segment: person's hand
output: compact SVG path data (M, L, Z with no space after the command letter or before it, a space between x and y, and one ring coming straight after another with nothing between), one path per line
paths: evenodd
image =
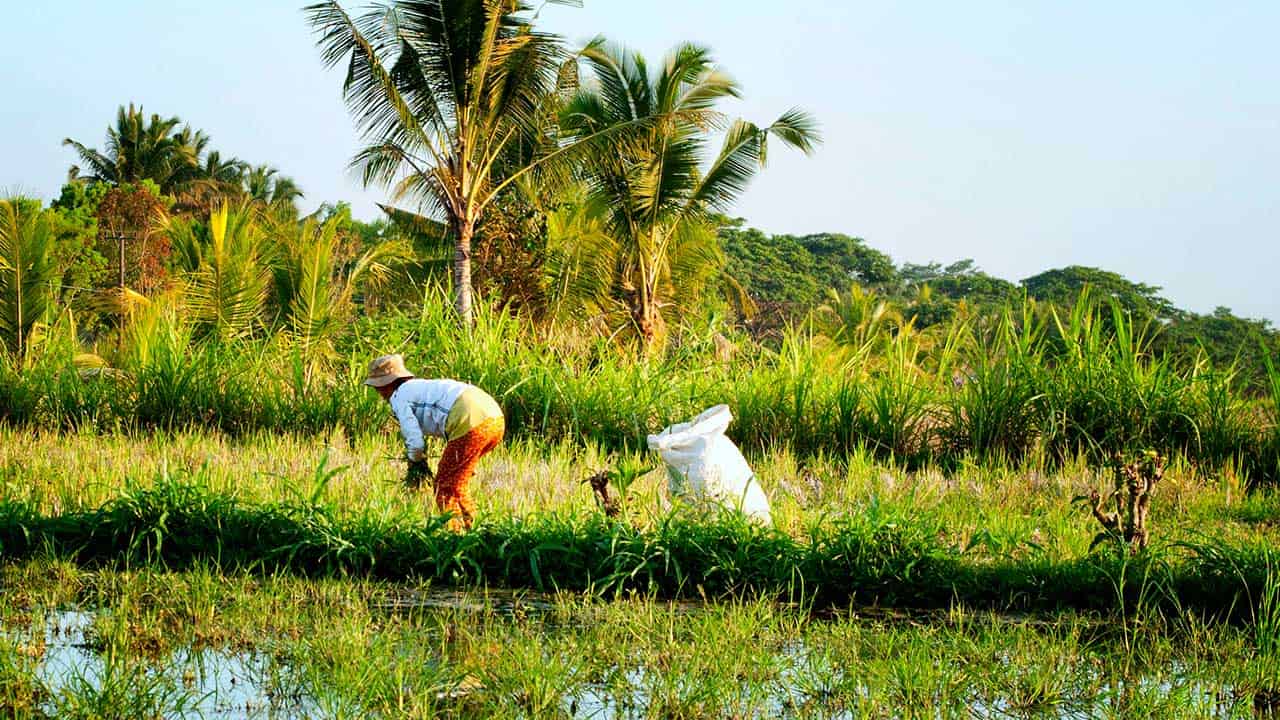
M420 489L424 481L431 483L435 480L434 474L425 458L409 461L404 483L411 489L416 490Z

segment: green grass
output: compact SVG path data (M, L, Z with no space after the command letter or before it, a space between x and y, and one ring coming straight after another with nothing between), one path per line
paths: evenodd
M1093 521L1068 502L1090 475L1027 476L1015 470L965 469L951 475L893 470L868 459L808 464L809 485L787 453L756 457L757 474L774 499L777 529L763 530L734 517L667 510L659 472L635 482L621 523L599 515L582 478L611 461L576 448L515 443L485 463L476 484L481 520L474 532L460 535L445 531L428 498L406 492L396 482L391 439L327 445L309 439L266 436L236 442L220 436L28 436L0 433L0 477L5 481L0 510L0 547L8 558L50 553L86 564L213 563L229 570L430 579L438 583L586 591L607 595L632 591L674 597L766 595L826 604L856 603L932 608L957 602L974 607L1118 609L1149 602L1223 616L1247 614L1259 601L1267 573L1265 548L1276 539L1271 524L1254 520L1272 506L1263 490L1246 497L1228 482L1208 493L1186 469L1175 469L1158 494L1152 520L1156 548L1133 559L1106 549L1090 554Z
M28 677L44 698L33 706L63 718L172 716L211 705L205 668L189 659L202 653L262 658L262 669L240 679L254 689L245 695L257 711L318 717L457 718L510 717L545 718L591 717L603 707L630 718L825 717L971 717L1246 718L1274 680L1277 666L1256 656L1248 629L1202 622L1192 616L1140 624L1128 635L1109 616L1073 613L1010 617L957 607L932 615L840 610L816 616L810 608L748 598L719 604L669 603L638 595L605 603L570 594L441 594L431 585L225 574L203 565L181 572L154 570L88 570L45 559L0 567L0 623L9 635L29 639L68 602L91 612L84 674L115 673L109 687L55 679L37 670ZM109 693L117 705L98 705ZM0 664L12 653L0 646Z
M588 717L599 708L633 718L819 717L1251 717L1276 691L1274 551L1280 495L1230 472L1212 475L1176 456L1152 503L1152 549L1134 558L1108 547L1089 553L1096 523L1069 502L1083 489L1107 482L1084 454L1053 463L1008 459L1004 450L908 469L873 450L805 452L786 442L747 455L774 507L774 530L668 505L661 471L633 480L619 523L605 520L582 480L600 469L642 466L651 458L590 443L513 439L482 463L475 484L480 523L467 535L446 532L429 499L400 487L399 441L386 417L363 433L177 432L45 432L0 427L0 716L98 718L209 714L219 701L217 663L242 663L246 717ZM92 623L73 673L49 675L43 627L69 608L89 612Z
M1152 354L1149 333L1118 316L1106 323L1082 309L1051 328L1031 310L977 327L957 325L934 337L905 333L850 351L796 329L771 349L742 338L733 361L717 360L713 339L688 332L665 354L642 359L605 340L535 327L502 312L482 307L473 330L459 334L444 297L428 297L417 316L385 314L356 323L338 343L339 358L318 376L303 371L313 362L279 339L223 345L193 342L183 328L161 328L116 372L86 376L73 365L74 344L53 342L21 368L10 358L0 363L0 422L24 428L169 430L203 426L238 435L258 432L367 434L387 417L376 397L358 384L369 357L399 349L420 374L461 378L487 388L503 405L512 434L548 442L589 443L612 449L638 449L647 434L724 401L738 417L730 431L741 445L756 452L787 448L801 456L863 452L909 467L955 467L971 460L1026 461L1034 468L1069 463L1083 454L1099 462L1115 451L1150 448L1185 457L1208 476L1225 469L1258 481L1273 479L1279 470L1275 396L1246 395L1229 368L1177 365Z

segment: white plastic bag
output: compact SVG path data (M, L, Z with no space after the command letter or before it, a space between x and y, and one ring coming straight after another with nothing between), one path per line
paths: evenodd
M648 435L648 447L660 454L669 471L669 489L673 495L690 499L709 499L729 508L741 511L749 517L766 525L771 524L771 513L768 499L738 448L724 433L733 418L728 405L719 405L702 413L691 422L676 424L655 435Z

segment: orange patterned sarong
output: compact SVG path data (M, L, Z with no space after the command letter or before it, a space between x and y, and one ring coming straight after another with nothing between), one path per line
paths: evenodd
M435 483L435 494L438 511L453 514L449 523L450 529L471 528L475 508L469 493L469 485L479 459L496 448L503 438L505 425L503 417L494 417L482 422L464 435L446 444L438 468Z

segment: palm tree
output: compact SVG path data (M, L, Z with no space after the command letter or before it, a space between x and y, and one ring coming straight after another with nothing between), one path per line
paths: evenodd
M146 118L141 107L120 106L114 127L108 127L104 152L87 146L68 137L62 143L75 149L83 166L72 166L70 173L71 178L115 184L137 183L143 180L153 180L166 195L172 193L178 185L188 179L207 138L203 134L177 130L180 120L176 117L164 118L156 114Z
M182 176L179 182L192 180L201 174L201 161L209 151L211 139L205 132L193 128L189 125L186 125L172 137L176 147L176 155L180 166L177 174Z
M818 308L817 316L828 336L838 344L855 348L870 348L876 343L890 337L906 325L902 314L871 290L865 290L858 284L852 282L846 292L840 292L833 288L828 288L826 302Z
M26 356L28 339L32 330L45 316L52 304L57 270L52 255L54 240L48 216L41 208L38 201L17 197L0 200L0 342L20 360Z
M329 0L306 8L326 65L347 64L344 93L355 121L370 143L351 162L362 174L365 184L391 187L395 199L410 198L420 202L423 214L445 221L454 239L453 279L456 311L461 322L469 326L472 313L471 251L473 236L487 209L514 180L568 152L563 147L547 152L546 133L554 118L550 100L557 88L564 54L558 37L533 30L531 6L522 0L386 0L354 19L337 0ZM549 0L563 4L578 4L572 0Z
M224 159L219 151L213 150L203 154L201 163L190 172L190 179L185 181L174 208L183 214L194 216L206 216L218 206L230 200L239 199L244 193L242 185L248 164L234 157Z
M588 200L581 185L562 189L558 205L546 215L546 244L542 269L542 278L548 316L552 318L586 320L612 336L635 327L631 305L634 287L626 274L627 248L607 226L608 210ZM700 309L708 291L719 285L728 300L746 315L755 309L736 281L723 273L725 257L719 238L710 224L691 224L679 240L670 247L660 288L664 300L661 309L666 318L684 316ZM665 318L659 315L660 327L665 327Z
M260 325L271 282L270 248L253 207L246 205L233 208L223 204L211 213L207 225L184 220L173 221L167 229L178 266L184 273L183 299L191 321L199 334L225 341L247 337Z
M588 138L619 128L608 136L609 151L592 153L582 173L590 203L602 216L604 228L617 247L614 284L644 345L650 348L663 331L662 307L678 302L682 293L691 289L678 282L679 275L716 260L714 212L727 210L765 163L769 136L810 154L819 140L815 122L806 112L792 109L763 129L743 120L730 121L715 108L723 100L741 96L738 84L716 67L708 50L691 44L677 47L653 76L642 56L597 40L580 52L595 80L582 86L565 108L561 119L569 138ZM703 169L709 136L717 127L727 130L720 153Z
M203 165L199 174L203 180L214 183L221 187L228 188L239 188L247 171L247 163L234 157L230 157L224 160L220 152L215 150L207 153L204 157Z
M142 109L131 105L119 109L115 125L108 128L104 152L68 138L63 143L74 148L84 167L72 166L68 176L73 180L109 183L114 185L133 184L149 179L158 186L161 194L177 197L177 209L190 214L207 214L216 204L241 193L242 178L247 171L247 164L235 158L224 158L220 152L211 149L211 139L207 134L188 125L179 128L180 121L178 117L165 118L154 114L147 118Z
M280 174L276 168L266 165L261 165L254 167L249 167L243 175L243 190L250 199L271 207L287 206L296 210L294 206L295 201L303 197L302 191L293 179Z
M274 279L275 306L279 309L278 322L306 359L307 379L311 378L313 369L334 356L333 338L352 317L357 290L377 288L389 280L393 270L412 259L412 249L404 240L385 240L372 245L348 263L341 261L342 239L339 220L335 218L320 223L313 217L301 222L280 218L269 220L268 230L275 244Z

